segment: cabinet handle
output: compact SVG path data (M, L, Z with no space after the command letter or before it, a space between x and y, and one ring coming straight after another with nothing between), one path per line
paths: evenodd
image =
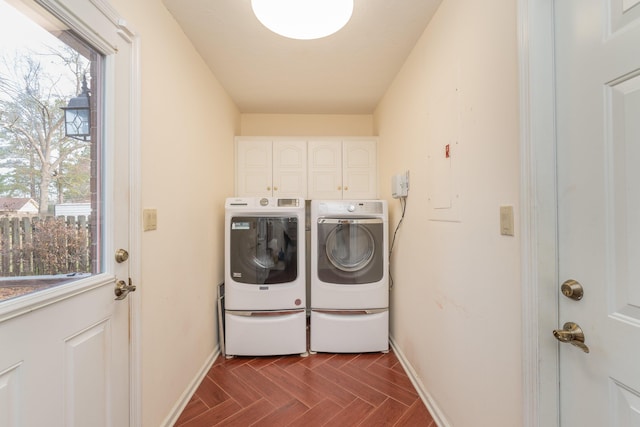
M278 191L278 187L274 186L273 189L274 191Z
M267 188L267 191L271 191L271 187L269 185Z
M343 187L339 186L338 185L337 190L341 190L342 188Z
M348 186L345 186L344 189L346 191L348 191Z

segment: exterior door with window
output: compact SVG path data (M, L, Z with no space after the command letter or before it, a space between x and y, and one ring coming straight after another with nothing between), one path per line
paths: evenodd
M3 179L0 188L2 200L29 199L37 206L37 212L2 212L0 229L0 426L126 426L130 424L130 322L132 306L128 252L130 239L130 164L133 35L113 21L111 11L102 11L92 2L80 0L0 0L0 45L16 49L0 52L6 58L12 55L11 67L0 68L0 157ZM78 98L86 98L87 114L70 111L71 122L64 124L65 108L77 107Z
M559 284L564 283L564 294L560 295L558 337L563 343L559 345L560 377L560 423L563 427L580 426L640 426L640 0L563 0L555 2L556 33L558 220ZM579 289L578 282L583 290L583 296L578 299ZM580 331L584 336L584 343L580 342Z

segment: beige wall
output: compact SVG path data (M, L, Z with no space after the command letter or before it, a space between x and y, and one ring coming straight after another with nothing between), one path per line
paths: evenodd
M375 112L375 132L379 134L380 184L381 196L390 200L390 228L399 221L400 203L390 198L389 184L391 175L408 169L410 173L410 190L405 218L396 240L391 266L394 283L391 294L391 335L416 372L425 390L450 426L460 427L480 425L515 426L522 424L521 362L520 237L501 236L499 232L499 206L514 205L518 230L519 194L518 109L516 1L444 0L439 10ZM427 171L427 154L444 156L443 146L451 141L452 145L451 170L454 187L454 205L459 207L460 222L431 221L428 198L435 179L447 182L447 172Z
M373 136L373 115L334 115L300 114L241 114L241 136L368 136Z
M224 199L233 193L233 137L239 130L239 113L235 106L193 48L160 0L111 0L114 7L141 37L141 81L142 207L158 209L158 229L142 234L142 275L137 292L142 299L141 330L142 352L143 426L159 426L163 423L217 345L216 312L216 285L223 281Z

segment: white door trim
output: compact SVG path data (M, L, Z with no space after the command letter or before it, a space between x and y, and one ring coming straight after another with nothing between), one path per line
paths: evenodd
M554 0L518 0L518 28L520 83L520 133L521 167L522 280L523 422L524 427L559 426L558 347L551 333L558 323L558 297L557 232L555 87L554 68Z
M141 218L141 131L140 127L141 119L141 86L140 41L138 33L128 23L110 4L107 0L91 0L91 4L118 29L119 36L127 43L131 45L130 93L129 136L130 143L129 148L129 228L129 274L132 281L138 288L136 292L130 293L127 299L129 304L129 344L130 406L130 427L137 427L142 425L142 398L141 316L141 236L142 230L139 218ZM52 0L38 0L44 3Z
M140 40L137 32L132 31L130 36L132 45L131 96L130 132L131 132L129 152L130 158L130 181L129 185L130 195L130 247L129 267L131 279L138 289L129 296L130 306L130 427L137 427L142 426L142 372L141 329L141 299L142 295L141 282L141 236L142 230L140 218L142 217L141 198L141 131L140 127L141 119L141 77L140 54ZM120 18L120 26L127 22Z

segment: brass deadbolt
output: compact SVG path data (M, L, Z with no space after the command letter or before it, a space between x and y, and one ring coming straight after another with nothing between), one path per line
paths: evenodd
M581 300L583 296L584 292L583 288L581 284L575 280L570 279L566 281L561 285L561 291L563 295L571 299L576 300Z
M128 252L124 249L118 249L115 254L115 259L117 263L121 263L127 261L129 257L129 256Z

